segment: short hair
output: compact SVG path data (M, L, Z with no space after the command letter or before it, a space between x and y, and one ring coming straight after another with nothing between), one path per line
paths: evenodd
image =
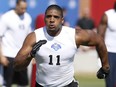
M45 14L46 14L48 10L52 9L56 9L56 10L60 11L61 15L62 18L63 16L63 11L61 7L55 4L48 6L45 12Z
M16 0L16 4L19 4L21 1L26 2L26 0Z

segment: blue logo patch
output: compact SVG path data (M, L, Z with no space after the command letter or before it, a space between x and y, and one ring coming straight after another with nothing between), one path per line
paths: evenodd
M52 48L56 51L58 51L60 48L61 50L61 48L60 44L55 43L50 47Z

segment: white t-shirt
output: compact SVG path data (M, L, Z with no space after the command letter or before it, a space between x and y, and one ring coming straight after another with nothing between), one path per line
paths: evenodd
M2 49L3 55L7 56L8 57L15 57L17 53L22 46L23 42L27 35L28 34L32 31L31 26L32 19L31 18L29 14L28 13L24 13L24 15L20 16L20 17L16 14L14 10L11 10L7 12L1 16L0 23L0 37L2 37Z
M108 22L108 26L106 30L105 37L105 41L107 48L107 49L109 52L113 52L116 53L116 13L114 9L111 9L105 12L106 16L107 14Z
M46 27L35 30L36 38L36 42L40 41L38 40L43 40L43 39L47 40L47 43L41 46L40 50L37 53L35 58L36 60L37 65L36 78L37 83L45 87L61 87L65 86L70 83L74 80L73 75L74 77L74 68L73 66L74 56L77 50L77 48L75 42L75 29L64 26L63 25L61 32L58 36L53 37L49 35L48 34L46 31Z

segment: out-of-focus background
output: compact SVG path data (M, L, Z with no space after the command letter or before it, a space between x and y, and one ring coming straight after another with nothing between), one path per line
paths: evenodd
M75 27L76 25L77 20L84 14L85 10L89 12L88 13L92 19L93 19L95 24L95 28L97 27L100 21L100 19L104 12L105 11L111 8L113 8L114 1L116 1L116 0L27 0L28 4L27 12L31 15L33 20L32 26L33 30L35 27L35 23L36 17L40 14L44 14L46 7L52 4L57 4L61 6L61 7L66 9L65 18L66 23L67 21L67 26ZM82 50L80 49L75 56L75 60L74 64L75 70L75 78L79 81L80 85L80 87L104 87L104 80L101 80L97 79L96 74L97 71L100 67L98 60L99 57L98 56L95 49L93 47L92 49L84 48L84 50ZM0 0L0 15L1 15L7 11L15 6L15 1L17 0ZM29 72L29 78L31 75L31 65L30 63L28 74Z
M79 20L77 19L83 15L83 12L86 7L87 8L89 12L89 13L94 20L95 21L95 25L97 26L104 11L109 10L107 9L113 8L113 4L115 0L106 0L108 1L104 0L27 0L28 4L28 6L27 11L29 12L33 19L33 23L32 26L34 26L34 22L37 16L38 15L42 13L44 13L45 10L47 6L49 6L51 4L57 4L66 9L67 11L65 19L66 17L66 19L69 23L71 27L75 27L76 21ZM17 0L0 0L0 15L12 8L15 7L15 1Z

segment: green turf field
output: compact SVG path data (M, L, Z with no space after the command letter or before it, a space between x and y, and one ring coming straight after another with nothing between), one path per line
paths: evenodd
M104 80L100 79L96 79L98 78L94 75L96 74L90 74L82 73L84 74L79 74L75 75L75 77L79 82L79 87L105 87L105 85Z
M83 73L79 74L80 73L76 74L75 75L75 79L79 81L79 87L105 87L104 80L98 79L97 78L95 75L96 74L90 74L92 73L87 74L89 73L85 73L81 74ZM15 85L11 86L14 87L18 87ZM28 87L30 87L29 85ZM0 85L0 87L1 87L1 86Z

